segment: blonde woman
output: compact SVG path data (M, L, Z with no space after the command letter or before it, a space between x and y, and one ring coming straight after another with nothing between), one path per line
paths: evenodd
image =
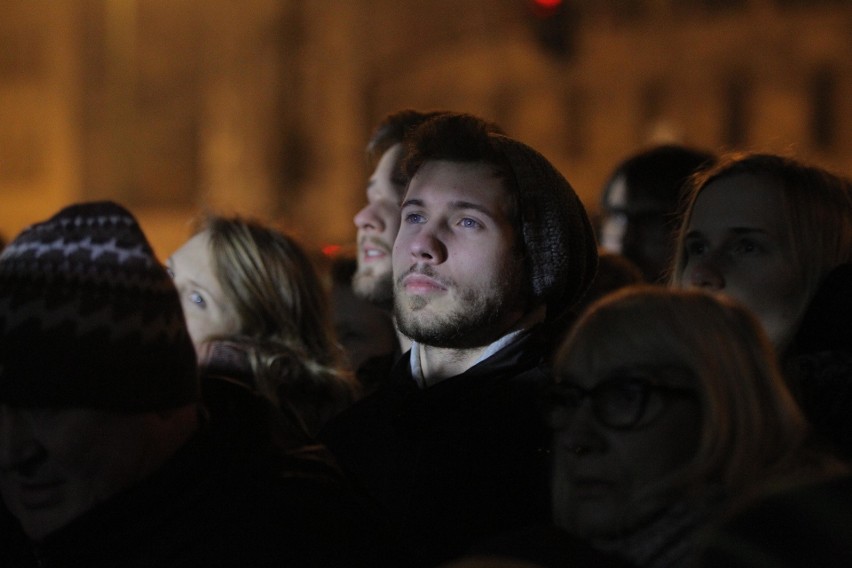
M258 222L235 217L209 216L201 224L196 234L171 256L167 264L180 294L187 324L205 373L225 375L245 382L274 403L313 436L329 418L353 402L357 392L356 383L344 367L343 356L334 336L327 295L310 260L300 245L290 236Z
M764 154L731 155L695 179L686 204L677 242L672 278L676 287L696 287L739 300L757 316L773 343L795 396L819 432L845 453L852 456L852 278L852 185L849 181L824 170L783 157Z

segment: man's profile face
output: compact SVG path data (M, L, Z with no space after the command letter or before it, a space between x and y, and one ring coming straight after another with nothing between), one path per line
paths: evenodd
M356 214L353 220L357 227L358 265L353 280L353 287L357 295L375 304L389 304L392 299L392 268L391 253L400 222L399 209L400 188L391 180L394 166L402 150L400 144L395 144L383 154L368 183L367 192L368 203Z
M148 448L152 438L150 421L158 418L153 414L126 414L88 409L19 408L0 403L0 494L7 508L20 522L26 534L33 540L39 540L72 521L96 505L139 481L151 469L147 466Z
M400 332L426 345L459 348L487 345L506 333L523 315L525 308L523 283L526 277L523 260L517 248L517 234L512 222L512 199L502 183L489 165L438 160L424 163L410 182L401 210L401 225L393 250L395 316Z

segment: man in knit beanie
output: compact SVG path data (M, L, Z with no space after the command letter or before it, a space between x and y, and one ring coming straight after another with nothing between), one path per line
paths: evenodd
M395 316L400 330L413 339L412 348L395 367L387 384L334 420L322 436L339 461L380 502L398 530L400 565L432 566L463 552L475 542L507 530L549 520L548 475L549 434L538 410L537 389L548 380L544 367L550 325L559 322L588 288L597 265L596 242L584 208L566 180L547 160L529 146L493 131L485 121L465 114L443 114L421 125L406 140L405 170L410 179L401 205L401 225L393 250Z
M287 461L267 444L260 429L250 432L249 418L263 415L266 407L256 405L229 424L201 402L194 350L186 329L176 289L130 212L112 202L68 206L46 221L24 230L0 256L0 566L169 566L312 565L306 558L326 558L328 533L337 538L345 516L336 507L342 500L326 478L314 480L296 467L281 468ZM228 406L241 405L240 393L227 391ZM282 483L282 474L292 473L298 481Z

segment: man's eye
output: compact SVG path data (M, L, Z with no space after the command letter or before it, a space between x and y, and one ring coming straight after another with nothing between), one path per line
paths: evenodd
M424 222L424 217L417 213L409 213L404 216L405 222L411 224L418 224Z
M192 292L189 296L191 302L203 308L206 307L206 302L204 298L197 292Z
M480 224L475 220L470 218L463 218L460 222L460 226L467 228L479 228Z

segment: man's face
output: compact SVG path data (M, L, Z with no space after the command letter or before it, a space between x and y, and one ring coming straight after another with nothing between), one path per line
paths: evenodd
M401 144L396 144L387 150L382 156L368 183L367 192L368 203L356 214L353 220L358 229L357 233L358 253L358 267L353 279L353 288L359 296L375 304L389 304L392 299L392 268L391 253L400 222L399 209L400 189L392 180L393 169L401 151Z
M639 195L635 190L631 192L627 185L623 176L619 176L612 183L608 190L602 209L600 239L601 247L608 252L622 255L636 264L641 270L646 280L651 283L660 283L664 277L673 251L675 238L667 205L648 196Z
M21 523L24 530L31 539L39 540L67 524L101 502L136 483L150 471L150 448L155 430L151 423L159 418L154 414L125 414L87 409L16 408L0 403L0 494L7 508Z
M510 195L491 167L483 164L433 161L424 164L411 181L401 209L402 222L393 249L394 296L397 324L401 332L423 344L441 347L462 348L486 345L503 335L525 312L524 294L525 268L516 244L517 234L511 220L512 205Z

